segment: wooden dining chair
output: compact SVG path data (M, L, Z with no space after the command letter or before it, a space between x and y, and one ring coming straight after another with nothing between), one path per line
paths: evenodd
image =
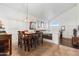
M18 47L22 48L24 36L25 35L21 32L23 31L18 31Z
M29 52L30 51L32 47L32 35L25 35L24 40L24 48L25 52L27 48Z
M36 31L37 37L37 43L38 45L42 44L43 46L43 33L40 31Z
M33 33L32 36L32 45L35 49L37 47L38 35L37 33Z

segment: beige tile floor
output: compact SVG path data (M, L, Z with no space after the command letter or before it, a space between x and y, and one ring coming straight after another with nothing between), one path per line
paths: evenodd
M18 49L17 43L18 42L14 43L13 43L12 56L79 56L79 49L77 49L65 46L61 45L56 45L48 42L44 42L43 47L42 45L37 47L35 50L33 47L33 50L32 48L30 52L26 51L26 53L23 49L19 48Z

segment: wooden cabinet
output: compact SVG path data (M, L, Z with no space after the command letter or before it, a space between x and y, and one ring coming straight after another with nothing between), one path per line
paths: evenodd
M79 48L79 37L72 37L72 46L78 48Z
M0 55L11 55L12 53L12 39L11 41L12 37L11 39L12 35L10 34L4 33L0 33Z

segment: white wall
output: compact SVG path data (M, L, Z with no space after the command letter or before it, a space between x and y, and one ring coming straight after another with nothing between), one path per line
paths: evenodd
M74 7L61 15L55 19L61 20L60 21L60 26L63 26L61 25L65 26L65 31L63 32L63 36L69 38L71 38L73 34L73 28L77 28L77 6Z
M0 9L0 19L5 26L5 30L9 33L12 34L12 40L15 41L17 40L17 31L20 30L24 30L29 28L28 23L24 21L26 20L24 20L26 15L20 11L18 11L15 9L10 8L6 6L2 6L1 4Z
M78 26L79 24L79 4L77 4L77 9L76 7L77 12L76 10L77 16L77 21L76 22Z
M67 38L72 38L73 32L73 28L77 28L78 23L79 25L79 21L78 18L79 20L78 14L79 16L78 8L79 10L79 5L78 5L76 6L75 6L72 8L68 10L62 14L61 14L57 17L56 18L52 18L49 22L49 24L52 24L53 20L55 20L59 22L59 26L65 26L65 31L63 32L63 36ZM48 27L51 29L52 29L50 26Z

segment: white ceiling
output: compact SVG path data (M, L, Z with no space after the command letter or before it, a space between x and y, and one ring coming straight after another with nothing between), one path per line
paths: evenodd
M30 16L35 16L39 18L50 17L54 17L61 14L62 13L66 12L67 11L71 8L75 6L75 4L73 3L27 3L29 4L25 3L1 3L0 6L4 6L10 8L14 10L20 11L20 12L25 14L26 17L28 12L29 17ZM8 10L7 12L9 12Z
M69 3L71 4L65 3L48 3L40 4L42 3L36 4L38 3L34 4L28 4L29 8L28 6L29 9L28 10L30 15L39 16L37 17L42 17L51 15L53 17L61 13L62 12L66 11L67 9L71 8L76 4L73 4Z

